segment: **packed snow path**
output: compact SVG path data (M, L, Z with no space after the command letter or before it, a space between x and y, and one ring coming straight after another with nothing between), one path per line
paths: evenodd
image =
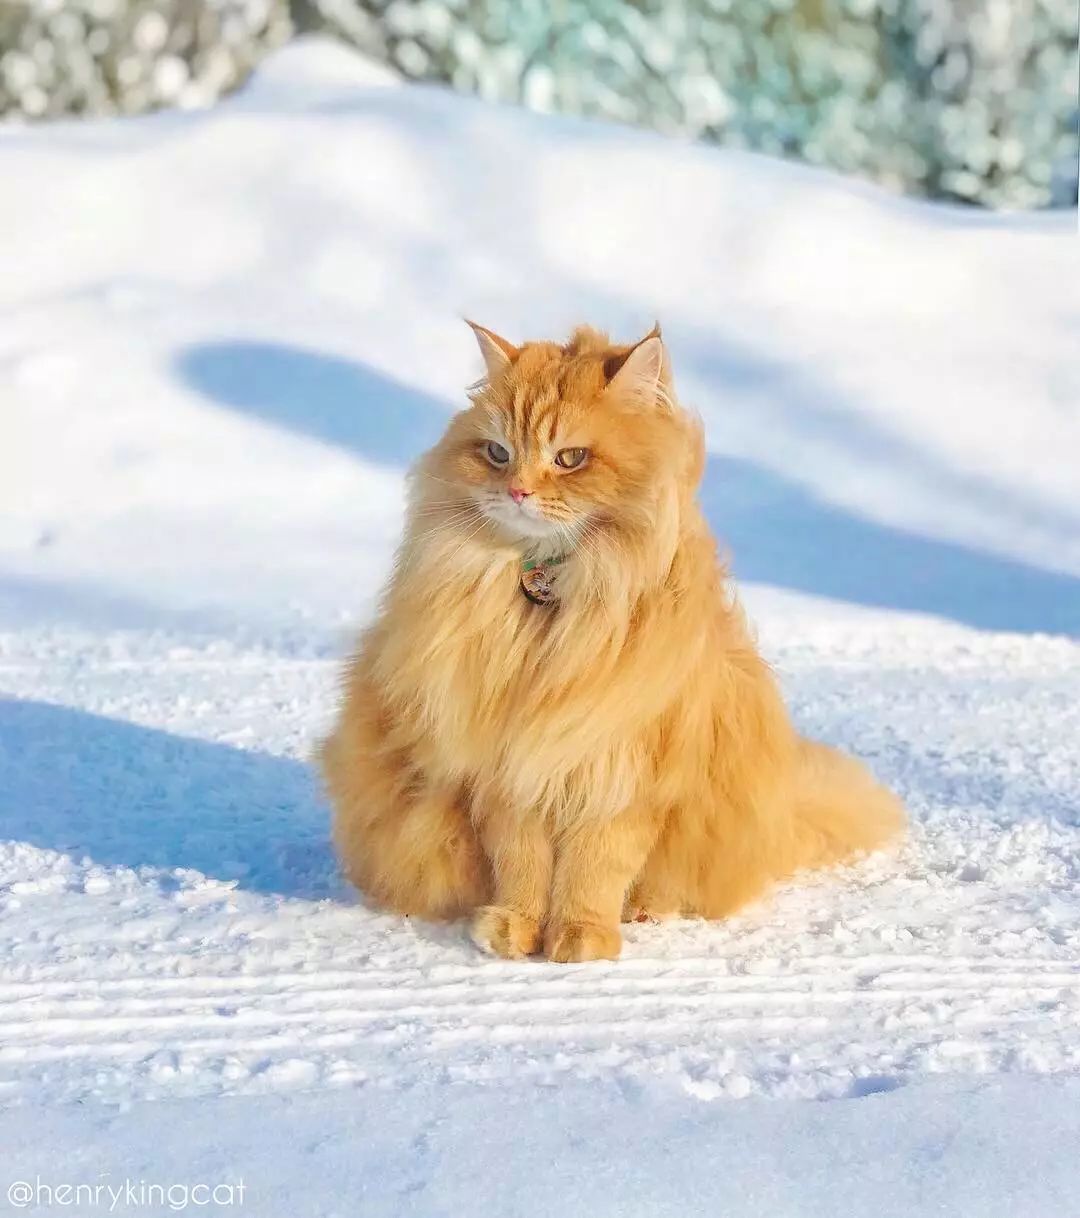
M267 1172L289 1173L288 1121L307 1122L314 1146L342 1147L340 1129L369 1140L356 1161L396 1188L416 1181L386 1147L392 1132L422 1148L432 1108L492 1126L485 1093L516 1108L524 1145L547 1147L586 1113L630 1132L655 1118L673 1146L695 1129L709 1146L815 1145L813 1106L783 1105L764 1118L760 1100L852 1098L872 1105L879 1140L902 1157L896 1214L933 1173L904 1123L971 1121L986 1147L1043 1148L1042 1190L1059 1188L1054 1141L1029 1114L1074 1106L1080 1051L1080 457L1080 254L1066 217L993 217L908 203L813 171L618 130L542 119L392 82L340 49L309 43L282 52L244 94L209 114L0 132L0 175L20 188L0 195L0 407L14 441L0 451L0 1087L0 1146L124 1147L177 1120L244 1157L248 1128L263 1130ZM861 754L908 802L914 829L903 849L783 890L729 922L629 927L622 961L571 967L481 957L461 927L416 924L367 911L336 876L309 754L334 709L336 668L383 580L400 526L403 466L436 434L476 371L463 311L518 338L562 333L584 318L631 337L662 316L683 394L703 411L711 454L702 495L803 730ZM433 1213L469 1191L471 1160L451 1128L437 1200L402 1212ZM139 1163L195 1161L196 1133L147 1141ZM354 1212L326 1186L290 1212ZM104 1114L153 1100L125 1135ZM553 1195L564 1212L583 1212L583 1193L564 1180ZM716 1196L692 1171L669 1196ZM828 1117L822 1147L843 1141L850 1117ZM505 1187L541 1163L509 1156ZM973 1178L960 1151L937 1180ZM642 1162L652 1184L673 1173L663 1156ZM369 1127L380 1104L396 1114L381 1135ZM1002 1166L997 1196L1026 1185Z
M1080 786L1080 648L1061 640L976 635L954 628L909 626L898 643L895 630L865 625L819 629L810 643L770 646L802 725L863 755L903 794L917 821L912 841L900 854L790 888L731 922L629 927L621 962L573 967L495 962L478 954L461 926L437 927L364 911L337 881L306 756L333 697L334 663L257 652L217 654L121 635L59 655L34 632L6 640L2 673L14 699L0 709L5 836L2 854L7 949L0 978L0 1075L8 1099L156 1097L366 1083L389 1087L441 1079L669 1078L693 1096L845 1096L892 1088L927 1073L1068 1072L1080 1066L1080 836L1073 799Z

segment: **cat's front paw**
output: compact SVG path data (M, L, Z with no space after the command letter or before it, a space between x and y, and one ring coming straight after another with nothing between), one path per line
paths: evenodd
M610 927L592 923L567 923L550 927L545 938L545 953L550 961L558 963L581 962L602 959L614 960L618 958L622 944L621 935L617 927Z
M508 907L491 905L479 907L475 913L470 932L473 940L483 951L508 959L520 959L538 952L541 940L540 924L537 920Z

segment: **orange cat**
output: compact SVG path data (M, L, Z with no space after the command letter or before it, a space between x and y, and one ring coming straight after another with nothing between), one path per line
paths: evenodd
M406 535L381 610L347 670L341 719L321 754L335 813L334 836L345 871L374 903L404 913L448 919L472 912L472 937L485 949L512 959L542 950L554 962L617 957L620 917L728 914L798 868L830 863L881 844L904 827L901 805L857 761L797 735L732 593L695 498L704 452L700 425L674 401L667 356L658 328L634 346L615 346L593 329L579 328L566 346L540 342L518 346L474 325L488 373L440 441L413 470Z

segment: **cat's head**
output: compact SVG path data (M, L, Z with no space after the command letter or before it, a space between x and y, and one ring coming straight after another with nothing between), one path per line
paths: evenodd
M569 543L597 528L618 531L646 528L675 480L696 480L693 429L684 413L674 404L668 356L658 327L635 344L618 347L594 330L579 327L566 345L538 341L516 346L486 328L471 323L485 361L486 375L471 391L472 406L455 417L442 441L427 459L424 470L446 496L453 490L506 540L531 545Z

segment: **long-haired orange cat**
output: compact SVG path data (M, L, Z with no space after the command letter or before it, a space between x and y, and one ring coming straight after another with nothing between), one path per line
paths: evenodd
M700 425L674 401L666 350L657 329L634 346L615 346L594 330L580 327L565 346L540 341L519 346L474 325L488 375L413 473L406 535L379 614L347 670L341 719L321 754L334 809L334 836L346 873L373 902L392 910L439 919L473 913L472 936L483 948L512 959L541 950L554 962L617 957L620 917L725 916L798 868L826 864L877 846L903 829L903 809L858 762L794 732L769 667L759 655L695 499L704 453Z

